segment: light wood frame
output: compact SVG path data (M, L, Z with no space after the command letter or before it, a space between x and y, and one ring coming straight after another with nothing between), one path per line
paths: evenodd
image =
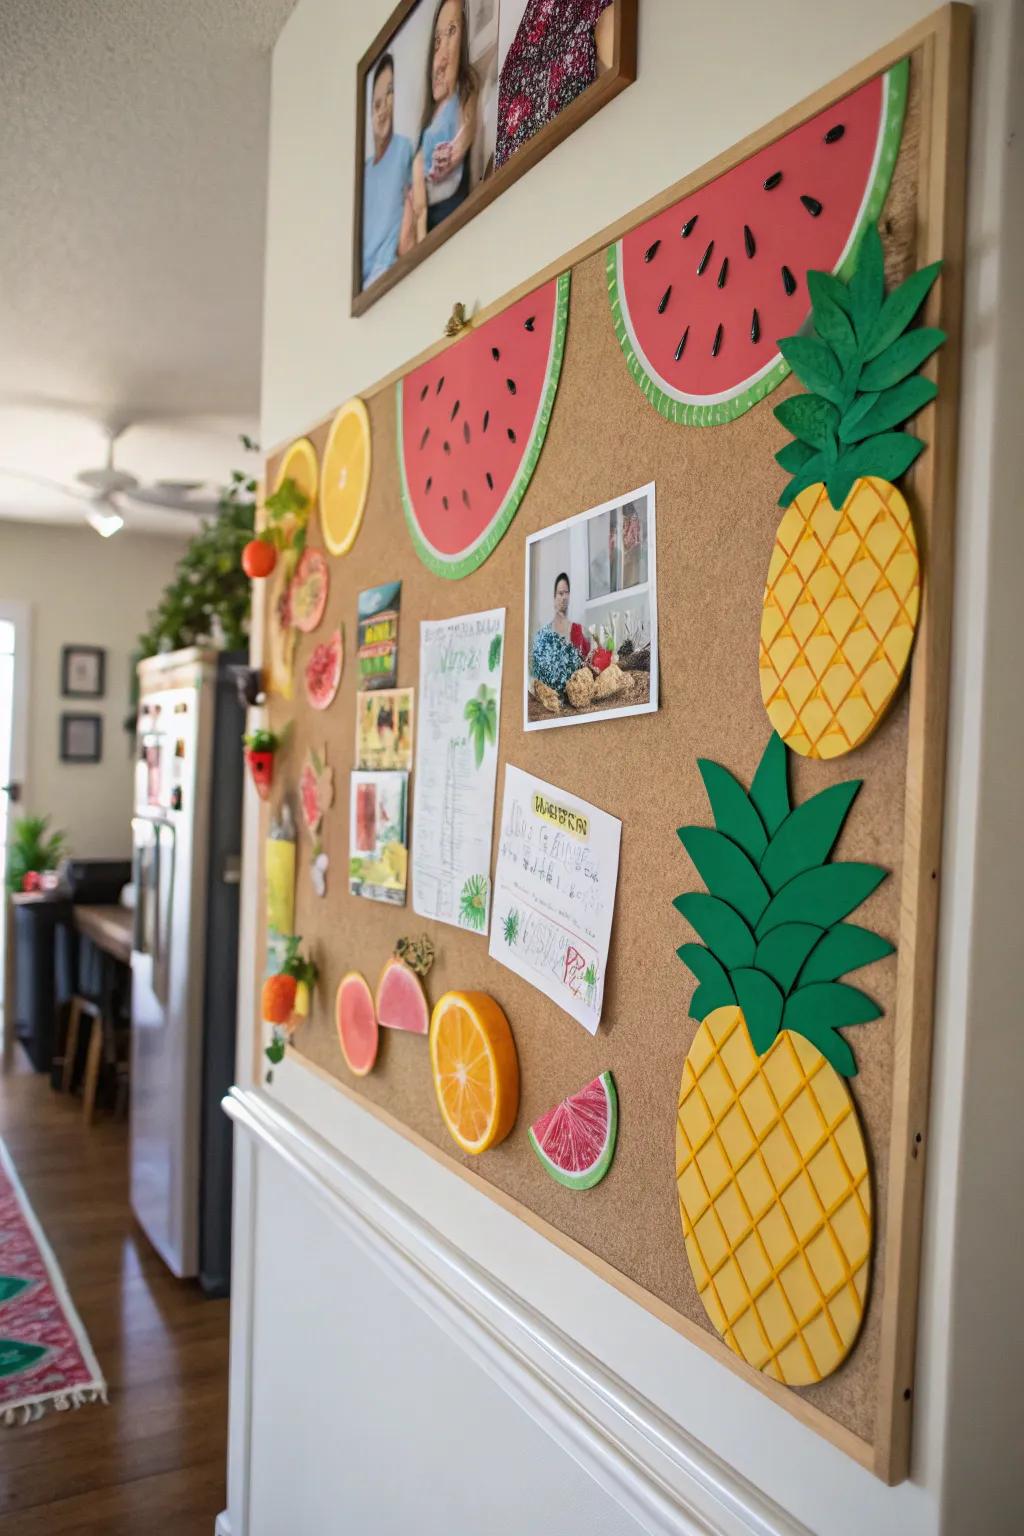
M388 48L417 4L429 4L431 0L401 0L357 65L356 104L356 160L353 196L353 225L351 315L360 316L450 237L613 98L636 79L637 31L637 0L615 0L613 65L529 140L508 161L470 191L463 203L408 254L397 257L394 263L364 290L362 286L362 203L363 169L366 153L366 81L381 54Z
M943 277L925 305L924 323L943 326L949 339L927 366L939 385L937 399L920 414L920 432L930 448L910 473L925 579L910 680L903 865L888 1182L876 1428L871 1442L852 1432L794 1391L745 1365L727 1346L514 1199L448 1155L382 1108L290 1049L289 1063L331 1083L336 1090L503 1207L727 1367L889 1485L909 1476L938 912L950 661L971 36L971 6L954 2L929 16L824 88L543 269L474 317L479 324L723 173L911 53L919 52L923 72L916 264L943 260ZM444 338L364 392L370 399L452 343ZM252 1081L260 1081L262 1044L257 1030L253 1045ZM275 463L283 444L268 458L268 482Z

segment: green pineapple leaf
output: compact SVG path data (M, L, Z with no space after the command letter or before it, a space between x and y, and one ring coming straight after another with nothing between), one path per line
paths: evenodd
M755 936L760 939L775 927L788 922L807 922L822 927L829 927L844 918L872 893L888 873L879 866L855 862L825 864L799 874L772 897L755 928Z
M820 1018L808 1022L798 1031L813 1045L840 1076L851 1077L857 1074L856 1062L851 1048L839 1033Z
M884 297L884 255L881 238L876 225L870 224L865 230L857 253L856 264L847 290L850 300L851 315L859 344L863 342L880 313Z
M876 396L873 403L852 421L845 419L840 423L839 434L841 442L848 443L859 441L897 426L926 406L937 395L937 384L919 375L912 375L900 383L885 389Z
M877 357L907 329L941 271L942 261L937 261L913 273L884 299L877 319L865 338L861 354L863 361L868 362Z
M687 892L675 898L673 904L728 970L751 965L754 959L754 939L746 923L727 903L705 892Z
M775 415L782 425L801 441L815 449L824 450L830 438L834 438L840 419L840 413L836 405L818 395L812 394L797 394L786 399L773 409Z
M830 786L796 807L776 831L760 863L759 872L770 890L775 893L798 874L824 863L833 847L862 781L853 780Z
M790 992L808 956L821 938L823 930L818 926L807 923L785 923L771 930L757 945L753 964L757 970L767 972L785 995Z
M795 437L774 455L776 461L787 473L795 474L802 470L812 458L816 457L815 450Z
M730 972L730 978L743 1014L753 1046L758 1055L763 1055L772 1046L781 1026L783 1015L783 996L774 981L762 971L750 968Z
M824 481L832 463L823 452L818 452L805 465L802 471L791 479L780 495L778 504L785 508L804 490L810 486Z
M893 482L907 470L923 450L924 445L921 440L905 432L891 432L874 436L855 445L840 456L836 464L827 474L826 481L830 502L834 508L840 509L849 495L855 481L863 476L874 476Z
M850 301L847 290L830 274L810 270L807 275L808 288L812 301L814 329L821 338L831 346L844 370L856 360L857 344L850 318Z
M786 1000L784 1011L784 1025L804 1034L806 1024L826 1020L830 1028L844 1027L869 1022L881 1016L882 1010L873 1000L857 988L834 981L807 984L794 991Z
M699 984L691 999L689 1015L699 1022L716 1009L737 1002L728 974L713 954L702 945L686 944L676 950L677 955L694 975Z
M697 765L703 780L717 829L732 840L757 864L765 852L768 841L764 826L758 813L747 794L729 771L708 759L697 759Z
M786 747L777 732L772 731L751 784L749 796L770 836L773 836L790 812Z
M808 288L812 302L812 306L816 308L819 300L832 304L847 316L852 316L852 299L847 286L838 278L831 273L823 271L808 271Z
M860 378L859 389L867 391L876 391L889 388L906 379L943 344L947 337L941 329L930 327L918 327L900 336L875 359L863 368ZM907 411L905 417L913 413Z
M779 340L779 348L783 356L805 387L836 405L841 407L844 397L843 384L843 370L835 354L826 342L813 337L799 335Z
M807 958L800 975L801 985L817 982L829 982L848 972L894 953L896 947L878 934L853 924L840 923L827 931Z
M678 835L710 892L729 904L752 926L756 923L768 904L769 894L758 872L745 853L729 839L714 829L703 827L686 827L678 829Z

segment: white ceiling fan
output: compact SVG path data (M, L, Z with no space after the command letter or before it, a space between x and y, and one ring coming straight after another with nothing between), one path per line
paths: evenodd
M126 424L107 427L107 456L104 466L83 469L75 475L76 484L69 484L30 472L0 467L0 476L17 479L56 491L62 495L86 504L83 516L92 528L105 539L124 528L126 508L122 499L170 512L181 512L199 516L210 516L218 510L219 497L203 493L207 482L163 479L144 484L130 472L117 468L113 462L115 444L126 429Z

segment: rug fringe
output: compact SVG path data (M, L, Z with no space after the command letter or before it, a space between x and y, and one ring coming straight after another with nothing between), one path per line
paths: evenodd
M102 1383L93 1387L74 1389L68 1392L55 1394L48 1399L19 1406L8 1407L0 1413L0 1419L7 1428L39 1421L49 1409L59 1412L73 1411L83 1406L99 1403L109 1406L107 1385Z

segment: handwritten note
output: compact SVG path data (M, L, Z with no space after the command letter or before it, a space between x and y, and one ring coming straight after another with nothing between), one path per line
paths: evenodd
M419 723L416 747L416 792L413 857L413 903L416 913L485 935L488 930L490 914L490 871L504 642L505 609L421 624Z
M495 921L490 935L490 955L543 992L593 1034L600 1023L618 869L621 821L581 800L510 765L506 769L494 894Z

